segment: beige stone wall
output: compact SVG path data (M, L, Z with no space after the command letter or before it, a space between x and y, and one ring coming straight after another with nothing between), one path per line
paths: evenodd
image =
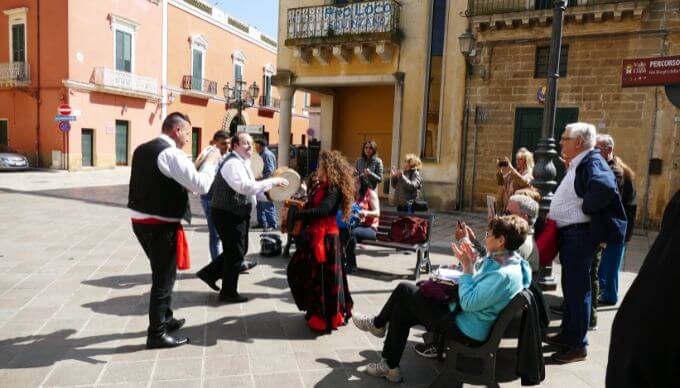
M651 226L658 224L665 205L674 192L680 188L680 158L677 117L680 113L666 98L663 87L621 88L621 61L630 58L680 54L678 34L667 32L671 25L678 25L677 2L654 2L640 20L627 17L620 21L606 20L601 23L566 23L563 43L569 45L567 76L559 81L558 107L575 107L579 109L579 120L596 124L599 132L612 134L616 142L616 153L636 171L639 217L644 216L646 192L648 196L648 215ZM476 34L481 52L476 58L475 73L470 84L470 107L481 106L488 114L488 120L480 125L475 125L473 111L466 142L467 164L465 180L466 204L472 194L476 207L484 207L486 194L499 192L495 177L495 157L510 156L513 147L516 108L541 106L536 97L539 88L547 84L547 80L534 78L536 47L548 45L549 26L488 31ZM663 159L663 174L648 178L647 171L650 152L653 157ZM473 162L475 131L476 135L476 167L473 193L471 193L473 176Z

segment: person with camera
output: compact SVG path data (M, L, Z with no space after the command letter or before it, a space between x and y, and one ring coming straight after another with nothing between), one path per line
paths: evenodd
M517 152L515 156L517 167L515 168L508 157L501 159L497 159L497 181L499 186L504 186L498 200L500 209L505 209L508 203L508 199L518 190L530 187L533 180L533 175L532 171L534 166L533 154L522 146Z
M382 161L377 154L377 143L373 140L367 140L362 145L361 156L356 160L355 165L356 172L361 175L367 178L371 188L375 191L382 179L384 167Z
M422 163L419 157L414 154L407 154L404 159L402 167L404 169L400 170L393 166L391 169L391 180L390 178L391 187L395 189L395 199L398 211L408 211L410 204L411 211L426 210L424 209L414 208L414 204L419 197L422 186L422 180L419 171Z

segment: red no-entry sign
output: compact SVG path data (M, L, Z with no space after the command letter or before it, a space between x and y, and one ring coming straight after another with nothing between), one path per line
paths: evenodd
M72 111L70 105L66 104L60 104L58 108L58 114L61 115L70 115Z

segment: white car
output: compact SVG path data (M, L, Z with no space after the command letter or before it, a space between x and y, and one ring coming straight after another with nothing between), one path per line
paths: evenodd
M23 155L19 153L15 150L9 147L4 145L0 145L0 171L26 170L30 167L28 159Z

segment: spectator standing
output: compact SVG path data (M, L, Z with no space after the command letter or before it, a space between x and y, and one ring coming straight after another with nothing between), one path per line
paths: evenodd
M560 141L562 154L568 167L565 176L557 188L547 216L556 222L558 230L558 251L563 270L561 280L565 303L565 308L560 330L557 335L546 337L544 342L560 347L559 351L552 355L552 360L557 363L567 363L585 360L587 356L587 333L591 315L592 296L591 277L595 272L597 253L601 243L620 243L624 239L626 224L625 213L619 197L615 178L606 162L594 148L596 140L596 130L593 125L585 123L574 123L567 125Z
M278 229L276 218L276 215L274 203L270 201L258 201L256 207L258 224L262 227L264 232ZM262 175L262 179L266 179L270 177L277 168L276 156L268 149L266 139L257 139L255 142L255 150L261 157L264 163L264 167Z
M422 182L419 170L422 164L421 159L414 154L407 154L404 159L402 167L403 169L399 170L394 167L391 168L391 176L390 181L391 187L395 189L395 200L398 210L403 211L407 209L409 201L414 201L419 197L422 186Z
M361 157L356 160L355 167L358 174L366 177L371 188L371 189L375 190L381 181L384 170L383 161L377 156L377 145L375 141L371 140L366 140L362 146Z
M509 197L513 195L517 190L526 188L531 186L533 179L532 173L534 164L533 154L525 148L520 148L517 152L515 156L517 168L513 167L510 159L506 157L502 160L497 160L497 184L503 186L498 205L500 209L505 209L507 205Z
M604 134L597 137L597 145L603 158L605 159L615 175L621 198L628 222L624 241L619 244L614 243L608 244L603 251L599 274L599 284L601 291L598 303L604 305L615 305L618 300L618 274L625 252L626 243L630 241L635 224L635 220L637 207L636 202L636 192L634 186L634 173L631 168L624 163L619 157L614 154L614 139L609 135Z
M204 149L194 163L196 167L201 173L206 168L216 168L217 166L211 164L205 163L206 158L213 153L219 153L220 158L228 152L230 145L229 133L223 130L219 130L214 134L209 146ZM209 249L211 260L215 261L222 251L222 244L212 219L211 211L211 190L206 194L200 195L201 204L206 218L209 234Z

